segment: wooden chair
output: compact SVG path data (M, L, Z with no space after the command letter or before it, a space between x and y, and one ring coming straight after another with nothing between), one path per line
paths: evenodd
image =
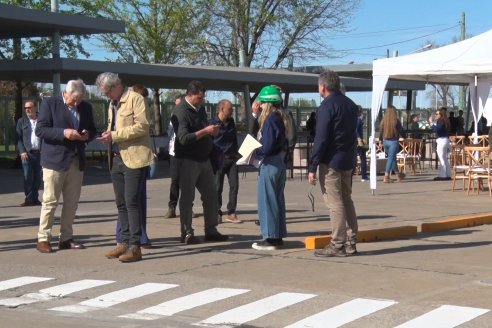
M451 145L465 145L466 143L466 136L451 136L449 137Z
M489 147L477 146L466 146L465 149L466 155L469 162L468 179L468 186L467 195L469 195L471 189L475 190L475 181L477 181L477 193L478 195L481 189L483 192L483 181L487 180L489 191L489 196L492 196L491 183L492 179L492 175L490 163L490 151Z
M455 144L451 146L450 163L452 167L452 190L454 193L455 185L457 180L462 180L462 190L465 191L465 181L468 181L469 161L467 160L467 156L465 150L465 145L459 144Z
M416 166L419 165L420 172L421 174L421 159L422 153L423 143L421 139L413 139L409 138L400 140L400 146L401 150L397 155L397 165L400 172L406 173L406 168L408 165L411 169L414 176L416 173Z
M477 137L478 139L478 144L484 147L490 146L489 145L488 135L481 135Z
M424 143L423 139L413 139L414 141L414 154L416 165L418 165L419 169L419 173L422 174L422 155L424 147Z

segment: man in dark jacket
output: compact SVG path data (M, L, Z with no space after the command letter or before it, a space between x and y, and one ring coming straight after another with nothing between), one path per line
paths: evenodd
M330 220L332 228L331 242L323 249L314 251L316 256L341 256L352 255L356 253L356 241L358 228L355 208L351 197L352 189L352 174L355 161L357 139L356 135L357 115L357 108L354 102L341 93L339 77L334 71L326 71L320 74L318 82L319 92L324 99L317 110L316 116L317 122L311 162L309 168L309 183L316 185L316 172L319 164L319 173L321 190L326 204L330 209Z
M44 99L41 105L35 134L42 140L41 147L41 164L43 168L43 175L44 187L43 198L38 235L37 250L42 253L51 253L52 249L50 244L51 234L55 213L60 195L63 194L63 206L60 222L59 250L66 249L84 249L83 245L74 241L72 227L79 201L85 164L85 149L86 143L93 139L96 134L91 105L83 100L86 90L82 80L72 80L67 83L62 95Z
M37 106L34 101L26 101L24 107L26 115L19 119L16 126L17 148L21 158L24 180L24 185L25 201L19 206L32 206L41 205L39 198L39 190L42 176L41 172L40 155L40 140L35 134L35 130L38 115Z
M223 221L234 223L243 223L236 215L237 198L239 187L239 181L238 168L236 162L241 156L238 152L237 132L235 122L232 116L233 112L233 105L228 99L223 99L218 102L217 109L217 115L209 121L213 125L218 125L220 128L218 133L214 140L216 149L220 151L222 157L221 164L216 173L215 180L217 190L218 210L218 222L222 224L222 217L223 213L221 209L222 203L222 195L225 176L227 175L229 187L229 198L227 206L227 216Z
M192 226L192 208L195 195L195 187L200 192L203 203L203 208L205 223L205 241L226 241L228 236L220 234L217 230L217 194L211 160L211 156L213 149L213 136L218 135L219 125L209 125L203 104L205 96L205 89L200 81L191 81L188 85L186 95L173 111L171 120L176 136L174 146L175 157L181 162L178 169L179 185L181 192L179 203L181 226L181 243L190 244L199 242L195 236Z

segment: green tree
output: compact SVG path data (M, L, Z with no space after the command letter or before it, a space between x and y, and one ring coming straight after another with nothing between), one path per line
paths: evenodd
M328 58L333 52L327 41L329 33L347 31L353 13L358 7L360 0L332 0L328 1L310 0L200 0L211 14L211 21L208 27L206 38L202 40L200 49L204 63L214 65L240 67L238 66L277 68L290 59L300 62L319 57ZM243 107L243 116L248 114L242 94L236 94Z
M202 0L212 16L207 32L207 38L203 40L201 49L206 55L205 61L209 63L226 66L241 66L240 54L245 53L244 62L245 66L278 68L289 56L293 56L297 60L303 61L318 57L327 58L332 52L327 39L328 33L347 31L353 13L358 7L360 0L332 0L328 1L308 0Z
M208 14L199 5L198 1L168 0L130 0L97 2L94 7L90 7L93 1L79 1L81 7L88 12L97 13L105 17L124 21L126 26L126 32L119 34L105 34L98 37L109 51L114 51L118 55L117 62L131 62L157 64L182 64L196 62L193 56L198 51L191 51L196 47L197 39L203 35L208 23ZM162 130L161 123L160 105L159 86L152 86L154 107L154 127L156 134L160 134Z
M289 99L289 106L308 107L317 107L316 101L313 99L300 98L294 99L290 98L292 99Z
M33 38L19 38L4 40L0 40L0 59L4 60L21 59L34 59L47 58L51 57L52 39L47 37L37 37ZM18 80L19 81L6 81L0 84L0 94L12 96L15 96L15 107L14 122L22 116L22 96L38 96L37 88L31 83ZM75 58L80 54L88 58L89 54L83 49L82 40L88 38L85 36L66 36L61 38L60 47L61 53L66 57ZM21 7L39 10L50 11L50 1L40 0L0 0L1 3L19 6ZM74 9L68 0L65 6L60 12L71 13L75 13Z

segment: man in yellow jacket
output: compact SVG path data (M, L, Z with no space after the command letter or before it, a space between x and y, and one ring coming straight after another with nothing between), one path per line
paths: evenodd
M109 146L109 163L115 196L116 204L121 225L123 242L104 256L111 258L117 258L122 262L132 262L141 260L140 239L141 235L140 212L140 191L145 180L147 170L153 159L153 155L150 147L149 116L147 104L141 95L124 86L116 73L104 72L97 77L96 84L100 92L111 100L108 113L108 128L98 139Z

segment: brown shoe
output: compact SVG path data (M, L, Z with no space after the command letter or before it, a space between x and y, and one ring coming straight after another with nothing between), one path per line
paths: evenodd
M385 175L383 181L383 183L391 183L391 180L389 176Z
M233 214L229 214L225 220L226 222L235 223L243 223L243 221L238 218L234 212Z
M72 249L85 249L85 247L83 244L75 242L73 239L69 239L69 240L61 242L59 242L58 248L59 250Z
M113 249L105 254L106 257L110 259L113 258L118 258L126 252L128 248L128 246L126 243L123 243L119 244Z
M119 261L124 262L133 262L140 261L142 258L141 250L140 246L136 245L131 245L133 246L128 247L125 253L118 257Z
M37 244L36 248L39 252L44 253L52 253L53 251L52 249L49 241L38 241Z
M406 176L404 173L398 173L397 176L397 181L399 182L403 180Z

